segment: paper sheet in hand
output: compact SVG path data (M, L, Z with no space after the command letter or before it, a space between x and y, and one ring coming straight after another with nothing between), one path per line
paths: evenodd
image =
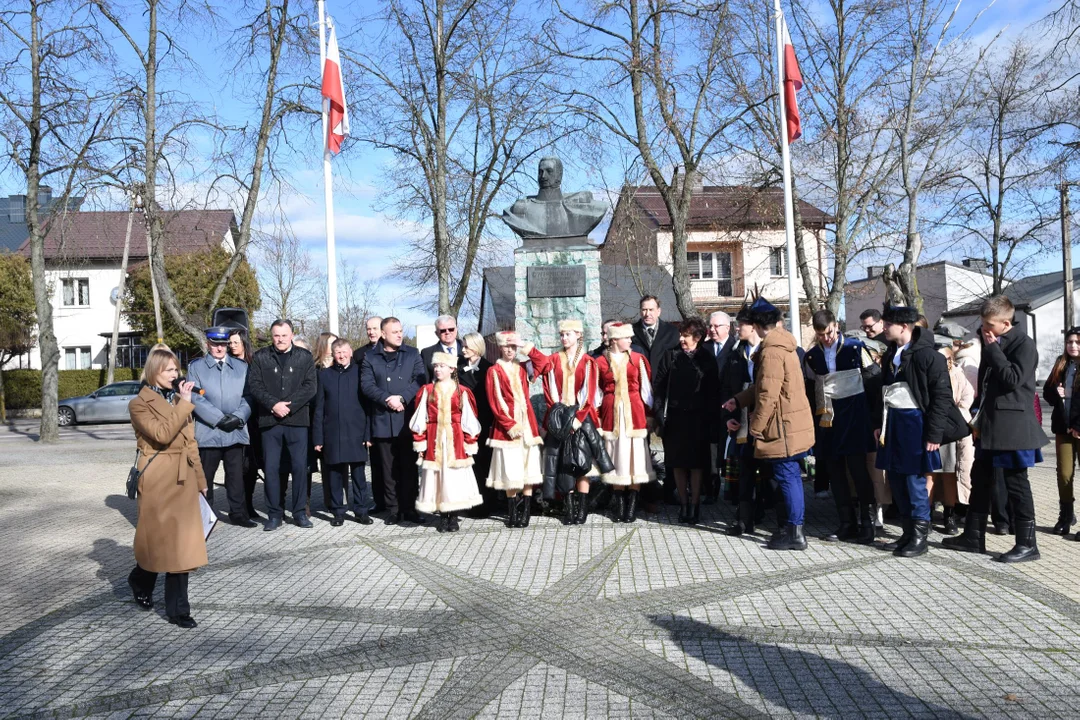
M200 494L199 499L201 516L204 534L204 538L208 538L218 521L217 516L202 494Z

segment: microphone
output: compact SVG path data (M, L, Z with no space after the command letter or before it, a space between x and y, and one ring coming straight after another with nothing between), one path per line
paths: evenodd
M201 396L205 396L205 390L197 386L192 388L192 394L197 394ZM180 383L184 382L188 382L187 378L179 377L175 382L174 389L178 391Z

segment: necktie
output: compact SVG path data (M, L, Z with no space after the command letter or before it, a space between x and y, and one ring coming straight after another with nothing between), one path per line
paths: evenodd
M714 357L718 357L719 351L720 351L720 347L719 343L714 343Z
M648 343L651 347L655 339L655 334L656 330L655 326L648 326L646 329L647 339L648 337Z

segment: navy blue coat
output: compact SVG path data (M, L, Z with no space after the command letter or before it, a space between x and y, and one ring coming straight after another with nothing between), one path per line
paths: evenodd
M370 440L369 420L361 390L360 367L352 362L346 369L335 363L332 367L319 370L319 387L315 400L315 408L313 424L313 445L322 447L322 456L325 463L332 465L364 462L368 461L368 450L364 443Z
M870 406L866 393L846 398L833 400L834 420L831 428L820 427L813 382L814 378L829 373L822 345L814 345L806 354L804 360L815 417L815 456L839 456L865 454L874 451L873 425L870 414ZM861 341L855 338L847 338L841 335L837 341L840 345L836 355L836 371L857 369L862 371L864 387L876 387L870 380L880 370L870 360Z
M404 344L395 352L385 353L381 340L376 346L365 353L361 373L361 387L363 395L372 402L370 425L372 438L386 439L396 437L406 431L412 413L416 395L421 387L427 382L427 374L419 350ZM387 399L395 395L402 396L405 406L405 412L395 412L389 409L386 403Z

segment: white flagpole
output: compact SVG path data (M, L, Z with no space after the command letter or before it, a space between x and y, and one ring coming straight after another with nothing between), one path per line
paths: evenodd
M795 337L797 344L801 347L802 331L799 310L796 277L797 264L794 231L793 204L793 194L791 184L790 154L787 130L786 108L784 90L784 54L783 33L784 19L779 0L774 0L776 26L777 70L780 128L783 172L784 206L788 280L790 331Z
M335 236L332 185L331 156L328 140L328 120L329 100L322 98L322 141L325 209L326 244L328 283L328 330L337 336L339 330L339 323L337 289ZM320 51L320 78L325 70L326 60L326 21L324 0L318 0Z

